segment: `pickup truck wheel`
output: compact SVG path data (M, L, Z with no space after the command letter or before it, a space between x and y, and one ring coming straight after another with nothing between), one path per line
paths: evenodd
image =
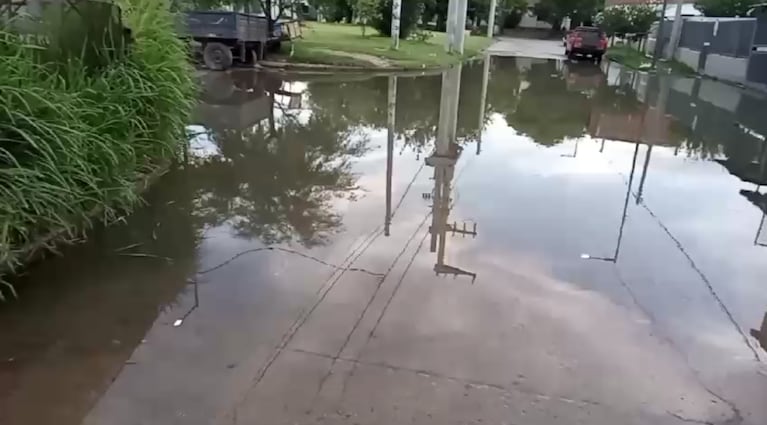
M233 60L233 56L230 48L224 44L215 42L205 44L203 52L203 56L205 64L209 69L219 71L228 69L232 66Z

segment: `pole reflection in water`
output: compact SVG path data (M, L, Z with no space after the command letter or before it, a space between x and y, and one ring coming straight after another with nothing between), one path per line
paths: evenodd
M759 228L758 228L755 240L755 244L760 246L767 247L767 213L763 213Z
M482 135L484 127L485 114L485 110L489 77L491 56L487 54L484 59L483 66L481 93L480 100L478 130L477 138L476 155L481 154Z
M476 223L471 229L467 229L465 225L459 229L457 223L447 224L451 208L451 185L455 172L455 166L463 148L456 143L456 130L461 74L462 67L460 65L447 71L443 75L440 102L440 112L436 143L434 153L425 159L426 165L434 168L434 188L431 195L432 201L432 221L429 231L431 235L430 244L430 252L437 252L437 261L434 268L437 275L446 274L470 276L473 282L476 278L476 274L445 263L445 257L447 241L447 233L476 236Z
M767 351L767 313L766 311L760 328L761 329L751 329L750 333L759 343L764 350Z
M384 228L384 232L385 236L390 236L392 193L393 152L395 132L396 110L397 84L397 76L390 76L388 79L387 113L387 157L386 180L386 208Z
M644 164L642 174L636 199L637 204L641 203L643 197L643 193L651 156L654 143L660 143L664 141L668 138L668 127L669 117L666 116L666 108L670 87L668 79L660 79L660 90L652 122L649 128L646 127L648 133L646 137L646 141L648 145Z
M620 224L615 249L612 257L604 257L592 256L588 254L583 254L580 256L584 259L589 259L605 261L616 263L617 262L623 237L625 224L626 223L627 213L636 166L640 143L637 143L633 154L631 170L629 175ZM645 164L645 169L649 160L649 155L648 154L648 160Z

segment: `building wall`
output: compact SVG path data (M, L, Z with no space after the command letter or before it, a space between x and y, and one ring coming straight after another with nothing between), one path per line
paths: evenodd
M756 21L752 18L686 18L683 23L679 44L674 52L674 58L694 69L701 74L725 80L742 83L746 82L749 59L754 32L756 28ZM699 68L703 61L702 69Z

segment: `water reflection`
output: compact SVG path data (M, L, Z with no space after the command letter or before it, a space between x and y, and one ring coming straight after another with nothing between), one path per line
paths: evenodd
M373 78L369 77L340 82L310 81L307 85L308 97L316 113L328 114L335 117L349 127L373 129L388 129L388 108L387 101L390 84L388 78ZM400 76L396 78L396 101L394 107L394 130L397 139L402 140L401 149L407 149L422 153L429 152L437 133L439 117L439 110L436 106L440 101L442 82L442 77L439 72L420 76ZM461 78L459 112L456 118L456 139L462 144L476 140L489 119L488 115L482 116L483 122L478 123L476 118L479 113L482 94L482 64L476 63L464 68Z
M742 181L755 184L756 189L742 189L740 193L764 212L763 196L759 189L767 183L767 123L756 117L765 102L758 95L732 89L722 84L706 80L650 76L630 71L606 62L601 68L587 64L516 58L497 61L492 65L496 71L490 82L489 110L502 116L510 127L543 146L551 146L570 141L573 149L559 156L577 158L579 146L586 139L596 139L600 144L600 152L604 152L606 144L618 141L646 145L636 200L637 204L642 201L653 151L656 146L673 147L675 155L715 160ZM754 243L764 246L767 235L763 219L757 231ZM498 75L498 69L503 69L503 78Z
M293 243L301 250L331 248L351 221L360 234L380 225L383 216L385 235L402 236L391 219L405 196L393 207L391 194L411 188L402 184L401 170L422 165L433 176L422 196L430 201L429 247L435 273L474 280L482 271L470 255L456 256L455 238L477 238L478 225L455 209L455 190L475 144L479 163L488 169L467 171L476 193L465 195L478 203L492 202L490 192L539 202L540 211L558 203L561 187L548 186L552 180L517 181L512 190L495 177L526 177L512 157L500 165L487 153L510 141L549 147L529 156L537 174L560 165L585 161L596 142L605 158L620 146L629 147L616 164L627 183L604 218L621 220L607 230L603 245L587 246L589 258L625 265L638 254L624 238L632 196L638 205L659 192L652 182L662 179L663 152L693 159L713 159L736 178L725 189L758 208L762 217L753 243L767 247L767 154L766 131L762 103L735 90L723 94L715 84L698 80L655 79L606 64L602 67L542 60L489 58L438 75L289 80L274 74L243 72L205 74L186 167L169 173L148 195L147 204L118 225L93 231L88 243L66 250L65 257L45 262L18 279L22 302L0 309L3 344L0 348L0 423L76 425L111 382L162 310L170 307L186 287L189 301L171 315L180 325L194 310L197 318L214 302L200 303L198 292L208 296L195 279L198 263L206 262L206 238L233 236L239 249ZM475 241L478 255L505 253L504 248L539 250L553 262L573 245L563 247L562 234L546 229L553 221L580 220L579 195L567 198L573 208L540 213L542 222L534 222L539 210L525 216L524 223L493 207L474 209L482 213L482 230L494 225L522 230L513 242L493 242L487 233ZM494 141L485 128L504 122L510 128ZM370 196L360 219L361 197L384 188L384 197ZM767 323L750 333L765 346ZM750 250L753 231L749 226L746 244ZM415 157L416 166L397 159ZM728 267L737 267L739 259L728 259ZM733 297L747 298L735 288ZM612 174L602 180L620 181Z
M750 333L759 343L764 350L767 351L767 313L766 311L760 329L751 329Z
M87 242L63 249L61 257L50 257L11 282L19 289L19 301L0 304L0 323L3 330L0 346L0 423L12 425L40 424L77 425L123 367L160 312L172 305L195 271L197 256L196 248L202 237L189 214L193 202L187 192L174 190L184 186L178 175L169 175L146 195L147 205L107 228L99 227L90 232Z
M458 234L476 236L476 222L469 231L465 226L459 228L458 223L448 224L449 215L452 208L451 185L455 176L455 168L463 149L456 141L456 127L460 94L460 87L462 67L459 65L443 73L439 113L440 118L434 152L425 159L425 164L434 168L434 187L432 193L427 195L432 201L430 236L430 252L437 252L437 261L433 268L437 275L470 276L473 282L478 274L445 263L445 259L448 231L454 236Z
M229 94L225 97L202 96L205 101L198 110L198 122L209 129L209 137L221 154L193 165L187 176L196 202L193 214L201 227L229 226L236 235L247 238L257 238L266 245L296 241L306 247L322 244L342 226L340 216L334 211L333 202L339 199L354 200L358 188L351 168L353 158L362 157L368 150L368 136L353 132L344 118L325 111L302 107L302 92L272 75L243 72L222 75L230 78L231 90L220 90Z

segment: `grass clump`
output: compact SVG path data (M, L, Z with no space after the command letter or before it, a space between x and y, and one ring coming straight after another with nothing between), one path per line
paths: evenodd
M652 58L647 56L643 53L629 46L621 44L618 44L608 49L607 54L608 59L612 60L632 69L647 71L652 68ZM662 60L658 62L658 68L665 71L687 76L695 74L695 70L683 63L673 60L668 61Z
M49 41L36 42L7 30L0 32L0 206L0 272L14 269L42 241L56 242L48 239L49 235L72 236L98 214L104 219L137 203L136 183L146 175L166 165L184 141L184 130L194 97L194 88L184 46L176 37L171 13L166 0L123 0L118 3L122 8L124 22L132 31L132 41L128 50L107 63L95 66L84 57L60 56L56 62L41 53L53 44Z
M369 62L351 59L338 55L332 55L333 51L351 54L358 54L374 56L389 62L394 67L411 69L442 67L454 64L478 54L490 45L491 39L480 36L466 36L463 56L445 53L446 33L421 31L417 39L400 40L399 50L391 50L391 38L376 34L363 36L359 25L309 22L303 30L303 37L294 41L293 55L287 59L292 62L347 65L366 65L373 68ZM284 52L290 51L290 46L284 46Z

